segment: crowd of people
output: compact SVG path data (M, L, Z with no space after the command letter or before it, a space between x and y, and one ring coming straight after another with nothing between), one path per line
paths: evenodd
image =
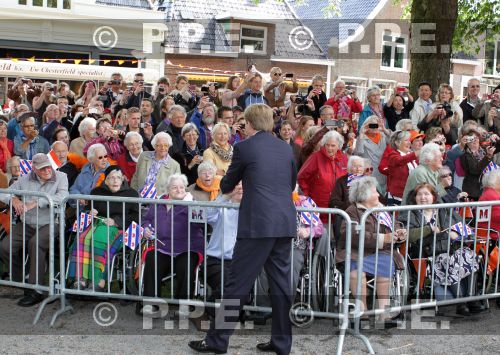
M500 140L500 85L490 94L480 94L480 80L469 79L467 96L459 102L448 83L435 88L426 82L418 84L416 100L406 87L396 91L382 103L380 87L373 86L366 91L366 103L362 103L355 89L341 80L334 82L332 97L326 97L324 78L319 75L313 77L306 93L300 93L295 77L274 66L269 73L271 80L265 84L259 72L250 71L243 77L231 76L224 87L212 81L199 87L191 84L186 76L180 75L172 83L164 76L149 91L140 72L129 86L117 72L100 88L91 80L85 80L76 94L65 82L56 87L50 81L37 86L28 78L19 78L8 91L11 110L0 117L0 182L17 190L48 191L57 203L69 194L138 197L145 188L154 185L158 198L188 201L241 201L241 184L228 196L222 196L219 185L232 163L234 147L248 138L246 114L253 105L264 104L273 110L273 134L290 146L297 166L299 198L294 199L298 206L306 199L318 206L343 209L355 220L368 208L384 205L429 204L470 200L496 201L500 195ZM191 223L187 209L163 205L149 211L141 221L145 236L155 235L161 243L156 257L149 255L145 260L144 295L157 295L161 278L174 264L179 278L176 297L186 298L192 292L194 272L204 250L203 226ZM78 200L69 208L87 211L98 220L92 233L82 233L71 248L69 273L78 288L106 289L106 265L112 256L107 249L110 240L114 252L122 243L121 230L137 219L138 206L130 204L123 208L115 203L94 203L92 210L87 200ZM13 225L13 240L4 239L0 245L0 257L7 266L12 256L12 279L20 281L22 233L31 241L27 253L38 253L39 257L30 259L32 270L44 271L49 218L35 218L35 210L46 211L47 205L5 196L1 202L10 203L30 228L38 228L38 244L34 245L32 229L22 230L22 224ZM212 210L207 218L215 233L207 246L209 279L216 293L220 291L220 259L227 260L223 267L230 266L236 231L237 213ZM375 274L374 250L379 249L378 270L380 295L387 296L391 266L390 245L407 237L401 230L376 232L377 222L374 218L366 227L372 235L366 240L364 272ZM412 243L444 229L446 221L457 216L443 216L431 208L400 222L409 229L408 242ZM436 271L436 285L449 285L452 290L462 287L461 280L475 273L474 251L464 248L435 264L440 271L466 259L471 264L457 277L444 277ZM313 236L320 237L324 228L331 227L338 241L338 260L342 260L342 241L346 226L322 213ZM309 234L307 222L298 220L296 248L302 252ZM42 296L34 290L20 300L19 305L28 306L41 302ZM55 171L46 155L52 150L61 164ZM32 172L20 174L24 161L32 161ZM39 283L44 275L31 273L29 283ZM491 227L500 230L500 219L491 219ZM95 251L95 261L88 258L90 247ZM470 309L460 308L463 315L476 309L471 305ZM223 213L228 225L220 225ZM221 238L226 238L222 253ZM156 279L152 269L159 271ZM494 206L493 215L500 213Z

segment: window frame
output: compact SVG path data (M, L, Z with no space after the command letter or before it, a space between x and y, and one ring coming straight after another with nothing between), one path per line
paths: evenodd
M264 55L267 54L267 36L268 28L264 26L257 26L244 24L240 24L240 36L239 51L240 53L255 54L260 54ZM261 41L263 42L263 49L262 51L253 49L249 51L244 48L242 48L242 40L246 40ZM243 36L243 30L246 29L263 30L264 32L264 36L263 38L255 37Z
M382 35L381 48L380 66L380 70L389 71L404 72L408 72L408 59L406 56L408 53L408 36L404 34L388 32L389 31L385 31ZM400 68L394 66L396 59L396 48L402 48L403 52L402 67ZM388 66L383 65L383 61L384 47L387 46L391 48L390 62ZM391 36L392 41L388 41L383 38L387 35ZM403 39L404 43L400 43L396 42L397 37Z

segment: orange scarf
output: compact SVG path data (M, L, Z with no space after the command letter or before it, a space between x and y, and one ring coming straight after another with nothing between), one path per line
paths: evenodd
M379 143L382 137L380 133L378 132L375 134L367 134L367 137L376 144L380 144Z
M201 189L206 192L210 192L210 199L208 200L212 201L216 199L219 194L220 190L220 178L216 177L214 177L212 184L210 187L206 187L202 182L200 178L199 177L196 181L196 185Z

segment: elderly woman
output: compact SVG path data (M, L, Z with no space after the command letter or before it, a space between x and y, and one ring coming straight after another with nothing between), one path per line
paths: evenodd
M414 104L414 101L407 88L406 87L404 92L408 95L408 103L406 103L403 95L398 93L392 94L389 100L383 107L384 114L387 120L388 128L395 131L397 123L403 119L410 119L410 112L413 108Z
M345 210L349 207L350 203L349 198L349 189L352 184L355 180L360 178L364 176L366 166L365 165L365 159L359 156L353 155L349 157L347 168L347 174L337 179L335 183L335 187L332 192L330 197L329 208L336 208Z
M160 297L161 289L161 281L164 277L176 273L176 288L174 298L179 299L188 299L188 294L193 295L195 276L195 269L200 257L204 250L203 223L189 223L189 208L185 206L166 205L162 204L150 208L143 221L144 235L147 239L154 234L158 240L157 249L147 253L144 272L144 296L153 297ZM192 195L186 191L187 179L183 174L173 174L166 180L166 188L167 194L162 199L185 201L192 201ZM146 305L142 310L143 313L149 313ZM157 230L152 230L154 225ZM170 269L173 263L174 269Z
M356 295L358 261L359 233L354 226L361 221L361 217L368 209L381 206L377 189L377 180L372 177L362 177L351 184L349 191L349 199L351 204L346 210L352 221L352 243L350 272L350 280L351 290L355 297L360 296L362 302L361 306L363 311L366 304L366 273L376 277L376 287L378 299L378 309L383 309L389 305L389 288L390 280L396 269L396 265L403 267L403 261L400 254L391 250L396 242L403 242L406 238L406 231L402 229L393 230L394 226L391 220L387 224L381 223L377 215L371 213L366 220L365 227L364 254L362 269L362 295ZM341 262L345 260L346 232L348 227L343 219L341 230L336 261ZM382 321L388 320L383 316ZM395 324L388 323L388 327Z
M401 203L404 190L410 172L418 166L418 155L421 151L412 152L410 139L411 135L409 131L396 131L391 138L391 150L387 156L387 160L388 162L386 174L387 178L387 189L388 205L400 205Z
M193 199L196 201L212 201L216 199L220 193L220 178L216 176L217 168L209 161L204 161L197 167L198 173L198 177L195 183L189 186L187 190L189 192L193 195Z
M121 248L122 240L119 232L126 229L132 222L138 220L138 203L130 203L99 201L94 201L91 214L99 219L94 221L93 230L89 230L80 234L79 240L74 243L70 252L70 260L68 276L77 280L75 287L84 288L92 281L96 291L105 291L107 264L112 259L115 252ZM93 189L90 195L128 198L133 197L138 197L138 193L129 187L122 172L118 166L114 165L108 167L104 172L104 184Z
M81 121L79 127L78 125L78 130L80 134L80 137L73 139L70 144L69 151L83 157L84 155L83 151L85 146L94 138L96 131L96 120L91 117L86 117Z
M70 189L70 194L82 194L86 195L90 194L91 190L101 185L101 184L104 179L104 171L109 165L107 152L105 147L101 144L94 144L89 149L87 153L87 157L89 161L82 169L80 173L77 177L73 185ZM87 204L83 200L82 204Z
M140 156L143 151L142 147L143 143L143 139L141 135L137 132L128 132L125 137L124 144L127 150L117 158L117 164L120 168L129 182L133 179L132 178L136 171L136 167Z
M450 105L450 108L453 113L453 115L451 119L451 123L455 125L456 127L460 128L463 123L463 112L460 106L458 101L454 100L454 96L453 89L450 85L444 83L439 85L438 91L435 98L436 101L431 105L431 110L434 110L436 107L441 106L446 103Z
M164 194L168 191L165 185L169 176L173 174L180 173L180 166L168 153L172 143L172 138L166 132L158 132L153 138L151 142L155 150L151 152L147 151L143 152L138 159L136 171L132 178L131 187L139 191L143 189L144 186L148 186L154 183L156 187L157 197Z
M461 201L463 201L468 198L467 192L462 192L460 189L453 185L453 175L450 168L446 165L443 165L439 170L439 181L441 185L446 191L446 195L442 196L443 203L455 203Z
M195 183L198 178L198 168L203 160L203 149L201 145L198 141L199 133L198 129L194 123L186 123L181 131L182 138L184 142L181 151L177 153L173 156L180 165L182 173L187 176L189 185Z
M328 207L330 196L335 186L337 179L342 176L347 174L347 157L341 150L344 140L342 136L336 131L330 131L323 136L320 143L321 147L319 151L312 154L303 165L298 174L298 183L304 195L310 197L316 202L319 207ZM328 219L328 215L322 214L321 218L324 224Z
M7 138L7 124L4 120L0 120L0 169L4 172L6 172L6 164L9 159L14 155L14 145L13 141Z
M484 175L482 181L484 189L481 196L480 195L479 201L500 201L500 169L496 169L491 171ZM495 230L500 231L500 205L496 205L491 207L491 215L489 221L491 222L481 222L477 225L482 228L490 228Z
M97 136L87 143L83 150L83 153L86 154L88 148L93 144L100 143L104 145L107 151L110 158L116 161L120 155L125 152L125 149L121 143L119 136L121 134L125 135L125 133L113 129L111 120L106 118L100 118L96 123L96 130Z
M412 170L409 175L403 192L402 205L408 205L408 195L419 183L429 183L435 188L436 188L440 197L446 195L446 192L439 182L439 170L442 166L443 159L442 154L438 145L434 143L429 143L424 145L420 152L419 159L419 163L418 167Z
M460 162L465 174L462 187L462 190L468 193L470 199L476 201L481 194L480 178L484 169L485 169L492 160L496 150L495 146L490 146L482 147L480 143L480 135L476 132L471 132L467 137L467 141L464 154L460 158Z
M221 122L216 124L213 128L212 133L213 140L209 148L204 151L203 156L204 161L211 161L217 168L217 175L221 176L225 175L228 169L232 159L233 153L233 147L229 144L229 140L231 132L229 126L226 124Z
M22 117L21 122L21 134L15 136L14 141L14 154L19 156L23 159L31 160L34 155L38 153L48 153L50 149L48 141L44 138L40 136L38 131L35 127L35 118L31 116L27 115Z
M368 89L366 94L367 102L362 111L359 118L358 123L358 129L364 125L365 120L372 116L376 116L380 120L379 123L382 127L388 128L388 124L385 118L383 107L381 103L381 92L379 86L373 86Z
M450 227L462 220L450 209L432 209L414 210L401 213L398 219L409 229L409 248L408 252L411 258L420 258L420 249L424 256L434 256L433 271L436 299L440 300L458 297L458 292L463 297L469 295L470 284L473 273L477 271L479 265L475 259L475 253L467 247L460 248L461 243L453 244L452 241L460 237L455 231L448 232ZM411 192L408 199L409 203L415 205L429 205L437 203L438 194L434 186L428 183L419 183ZM457 309L458 314L469 315L469 308L464 304L460 304ZM443 240L448 245L448 238L452 244L446 246L442 243L437 243L438 240ZM436 246L434 246L434 240L436 240Z
M359 135L353 154L361 156L370 160L373 167L374 168L373 177L375 177L385 193L386 181L386 176L381 173L378 168L382 157L389 142L390 132L383 124L379 117L375 116L370 116L365 120L363 124L359 126Z

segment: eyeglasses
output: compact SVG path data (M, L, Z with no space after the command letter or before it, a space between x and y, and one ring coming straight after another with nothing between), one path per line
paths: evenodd
M274 72L274 76L280 76L283 74L281 73L276 72L275 74Z
M453 174L450 173L446 174L440 175L440 178L445 178L453 176L451 175Z
M365 173L373 172L374 168L373 167L369 167L365 169Z
M97 159L100 160L107 158L108 158L108 155L103 155L105 156L98 156Z
M26 128L33 128L36 126L33 124L31 125L24 125L21 127Z
M433 141L435 142L431 142L437 144L437 145L441 145L445 144L441 141Z
M469 87L474 88L480 88L480 85L472 85Z
M168 149L169 147L169 145L167 144L156 144L155 147L158 148Z

